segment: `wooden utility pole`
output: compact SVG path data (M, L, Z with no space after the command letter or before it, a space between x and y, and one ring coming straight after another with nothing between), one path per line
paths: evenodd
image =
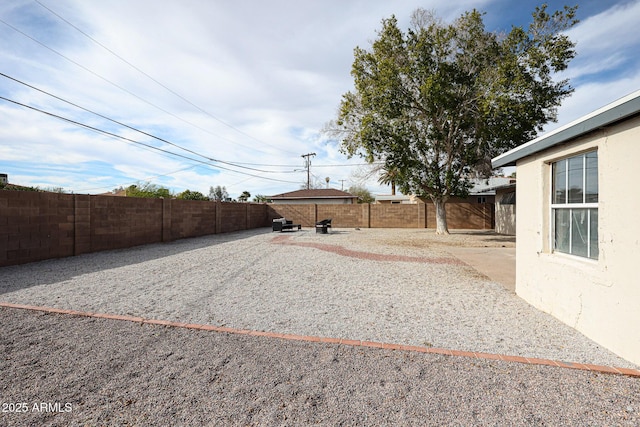
M301 156L302 158L306 158L307 178L307 189L310 189L310 157L312 156L316 156L316 153L309 153Z

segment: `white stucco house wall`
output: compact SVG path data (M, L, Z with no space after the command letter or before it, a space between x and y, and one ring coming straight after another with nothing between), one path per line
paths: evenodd
M638 186L640 159L640 90L611 104L493 159L493 167L516 166L517 173L516 238L516 293L534 306L551 314L631 362L640 364L640 214L640 192Z

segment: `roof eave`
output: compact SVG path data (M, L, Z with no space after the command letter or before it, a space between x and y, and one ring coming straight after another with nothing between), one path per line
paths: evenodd
M272 197L269 199L276 200L294 200L315 199L357 199L357 196L310 196L306 197Z
M558 144L564 143L583 135L631 117L640 113L640 90L633 93L616 101L577 120L539 137L503 154L492 159L492 168L508 166L515 166L516 161L528 156L535 154Z

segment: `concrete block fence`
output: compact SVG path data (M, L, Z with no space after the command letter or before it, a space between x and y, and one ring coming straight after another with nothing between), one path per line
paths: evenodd
M292 205L212 202L169 199L152 199L91 195L76 195L40 192L0 191L0 267L80 254L171 241L184 238L237 231L271 226L272 219L283 217L312 228L316 221L332 217L332 226L340 228L435 228L435 210L432 204L400 205L340 205L304 204ZM490 229L494 227L493 204L448 203L447 208L449 227L453 229Z
M300 224L304 227L312 227L318 221L331 218L333 227L344 228L358 227L363 228L436 228L435 207L432 203L421 204L358 204L354 205L346 204L308 204L304 205L284 204L275 204L269 205L271 218L284 217ZM495 224L494 203L485 203L451 202L446 204L447 218L449 229L493 229Z

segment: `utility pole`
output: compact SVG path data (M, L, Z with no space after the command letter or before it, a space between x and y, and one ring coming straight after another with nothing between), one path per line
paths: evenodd
M341 189L344 190L344 183L345 179L342 179L340 180L342 185L341 184Z
M301 156L302 158L306 158L307 178L307 189L310 189L310 157L312 156L316 156L316 153L309 153Z

